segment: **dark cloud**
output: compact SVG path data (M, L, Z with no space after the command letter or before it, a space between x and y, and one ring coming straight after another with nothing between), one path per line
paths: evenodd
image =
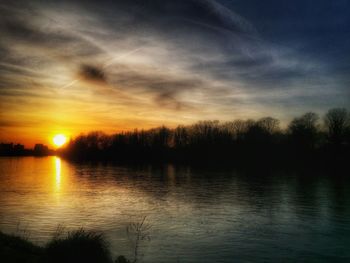
M17 41L20 41L37 45L46 46L50 45L54 47L60 45L68 45L73 42L77 40L77 38L73 36L66 33L50 31L43 26L35 25L31 24L31 22L15 16L13 17L2 17L1 22L0 28L2 32L2 36L5 37L11 38Z
M168 108L178 111L189 110L193 110L196 108L192 105L188 105L190 104L183 102L176 97L177 94L175 92L169 91L159 93L154 99L154 102L158 104L157 105Z
M245 19L231 10L220 4L220 1L206 0L135 0L131 1L127 0L119 0L115 1L105 0L100 0L96 6L96 1L79 1L81 5L87 9L103 16L109 24L115 17L116 11L123 14L122 18L119 22L131 23L137 26L143 27L148 26L152 26L152 28L167 28L172 25L173 20L177 23L182 20L186 22L188 27L190 23L200 24L206 27L209 26L233 31L249 33L255 31L254 27Z
M155 103L160 106L170 108L177 110L193 109L193 106L189 105L181 100L180 96L186 92L191 92L198 89L205 90L205 84L200 78L191 78L183 76L174 76L170 74L155 72L151 70L136 69L132 69L126 66L118 65L114 70L109 72L109 77L110 85L130 92L134 92L152 97Z
M84 64L80 66L79 73L79 77L81 77L85 80L89 81L93 81L103 83L107 83L106 75L105 74L102 68L96 66L85 64Z
M42 12L38 6L39 1L33 1L29 3L28 1L19 1L16 4L0 5L0 27L1 35L0 46L2 45L7 46L8 53L11 53L11 43L27 45L28 47L39 48L46 50L50 50L56 53L56 56L60 55L61 58L65 58L69 57L74 59L96 55L101 53L102 51L100 47L92 42L79 36L76 30L68 29L61 25L63 20L62 19L58 20ZM21 61L17 61L17 64L21 64Z

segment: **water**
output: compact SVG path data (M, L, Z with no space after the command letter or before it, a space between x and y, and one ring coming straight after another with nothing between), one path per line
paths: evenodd
M73 164L55 157L38 158L26 157L24 158L0 158L0 230L9 233L18 233L41 245L48 240L59 226L63 226L67 231L83 227L90 230L102 231L106 235L114 255L123 254L132 259L132 236L127 235L126 228L130 222L139 222L145 215L147 225L151 226L149 239L141 243L142 262L322 262L350 262L350 180L343 176L337 176L316 172L303 174L295 172L268 172L264 171L246 172L218 170L202 170L181 166L166 165L159 167L146 166L128 167L107 165Z

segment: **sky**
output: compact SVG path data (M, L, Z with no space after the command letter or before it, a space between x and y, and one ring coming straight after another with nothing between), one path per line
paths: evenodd
M202 120L219 120L224 121L272 116L286 123L296 116L311 110L322 115L331 107L350 107L350 0L297 0L291 1L269 0L168 0L30 1L10 1L0 0L0 141L12 141L31 146L35 143L48 143L54 134L61 133L74 137L79 134L97 130L110 133L135 129L145 129L162 125L172 126L189 124Z

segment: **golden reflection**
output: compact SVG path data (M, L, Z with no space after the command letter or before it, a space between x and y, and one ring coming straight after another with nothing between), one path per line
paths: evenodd
M55 172L56 170L55 177L55 181L56 191L59 191L60 190L61 180L61 159L59 157L55 157Z

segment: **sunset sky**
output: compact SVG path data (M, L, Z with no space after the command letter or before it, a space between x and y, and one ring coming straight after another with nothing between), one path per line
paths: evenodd
M149 0L71 1L12 1L0 0L0 141L24 143L27 147L39 142L48 144L53 135L62 133L72 137L84 132L99 130L109 133L137 128L149 128L161 125L175 126L208 119L225 121L240 118L255 118L270 116L281 119L283 123L306 111L314 111L321 114L331 107L349 107L350 100L350 0L296 0L292 1L270 0Z

